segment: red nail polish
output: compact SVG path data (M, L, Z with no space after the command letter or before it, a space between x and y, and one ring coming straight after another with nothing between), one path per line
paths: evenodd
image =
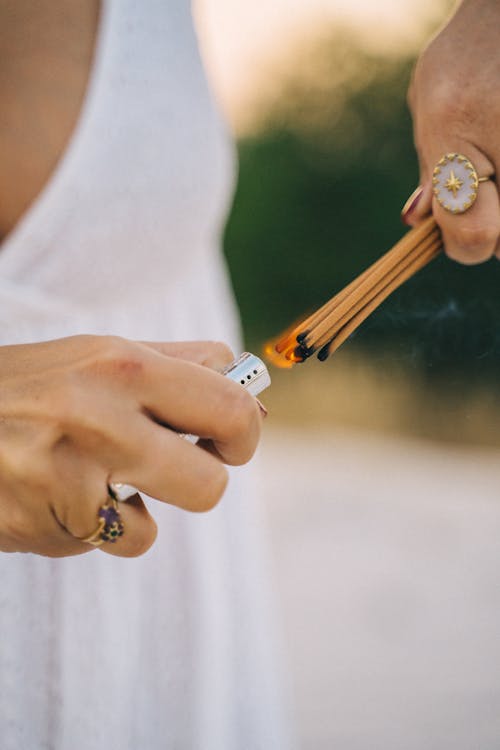
M409 218L417 206L422 196L423 192L423 186L418 186L414 192L410 196L404 205L401 214L401 218L404 224L409 225Z
M266 408L258 398L255 399L260 410L264 418L266 418L268 415L268 411Z

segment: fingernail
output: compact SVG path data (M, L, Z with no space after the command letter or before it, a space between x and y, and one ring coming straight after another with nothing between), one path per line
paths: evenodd
M260 410L263 416L263 418L266 418L267 417L269 412L268 411L266 408L258 398L255 399Z
M423 192L423 186L418 186L410 196L404 205L401 214L401 218L404 224L409 225L409 220L413 212L417 206L422 196Z

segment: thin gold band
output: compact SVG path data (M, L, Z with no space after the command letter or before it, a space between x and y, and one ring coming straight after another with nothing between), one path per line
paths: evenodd
M493 176L482 176L484 177L479 177L477 181L479 182L477 183L485 182L493 179L495 177Z

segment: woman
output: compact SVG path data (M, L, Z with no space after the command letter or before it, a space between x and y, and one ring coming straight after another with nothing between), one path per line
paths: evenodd
M0 732L3 750L23 748L198 748L220 750L287 747L272 653L265 584L249 478L235 475L224 504L208 516L191 516L174 507L201 511L215 505L227 481L222 461L239 464L249 459L257 443L261 416L250 396L213 372L232 357L224 346L209 344L133 344L133 340L171 341L218 338L234 344L239 336L218 242L233 181L233 154L206 88L186 0L107 0L82 3L20 0L0 3L0 47L2 54L0 157L0 227L4 237L0 257L0 550L21 553L0 555ZM422 163L422 188L405 209L411 224L431 209L431 167L445 151L464 151L484 178L493 176L499 146L491 87L498 79L498 3L469 0L425 54L417 69L413 92L418 145ZM434 209L451 256L466 262L482 260L496 252L499 230L497 191L492 181L480 186L477 202L462 218ZM100 539L103 508L113 508L113 485L128 482L162 501L144 507L137 495L121 507L122 537ZM206 451L181 441L169 427L207 437ZM159 523L159 539L145 556L127 561L152 546L157 530L148 509ZM457 107L447 92L463 93Z
M258 440L262 415L254 400L240 387L214 372L233 358L228 346L210 343L141 344L134 341L222 340L238 349L238 329L218 242L234 180L234 154L206 86L186 0L108 0L83 3L22 0L0 4L0 48L3 52L0 211L3 240L0 255L0 463L2 467L0 485L0 733L2 750L25 748L204 748L286 748L269 622L266 584L250 477L235 473L223 505L208 515L184 514L180 509L205 510L217 503L228 480L223 463L240 464L250 459ZM110 493L117 482L128 482L161 501L144 504L138 496L120 505L120 535L111 538L113 523L105 521L106 541L101 538L101 513L115 507ZM204 436L206 451L183 440L170 428Z

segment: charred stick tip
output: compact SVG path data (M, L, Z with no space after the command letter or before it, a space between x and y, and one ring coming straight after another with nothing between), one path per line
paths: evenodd
M305 342L301 342L294 350L294 356L301 359L301 361L305 360L311 356L314 352L314 348L308 348Z
M306 330L298 334L296 338L297 343L302 344L306 338L309 333L310 332Z
M319 361L323 362L327 359L328 359L330 352L330 347L332 342L331 341L321 348L321 349L318 353L317 357Z

